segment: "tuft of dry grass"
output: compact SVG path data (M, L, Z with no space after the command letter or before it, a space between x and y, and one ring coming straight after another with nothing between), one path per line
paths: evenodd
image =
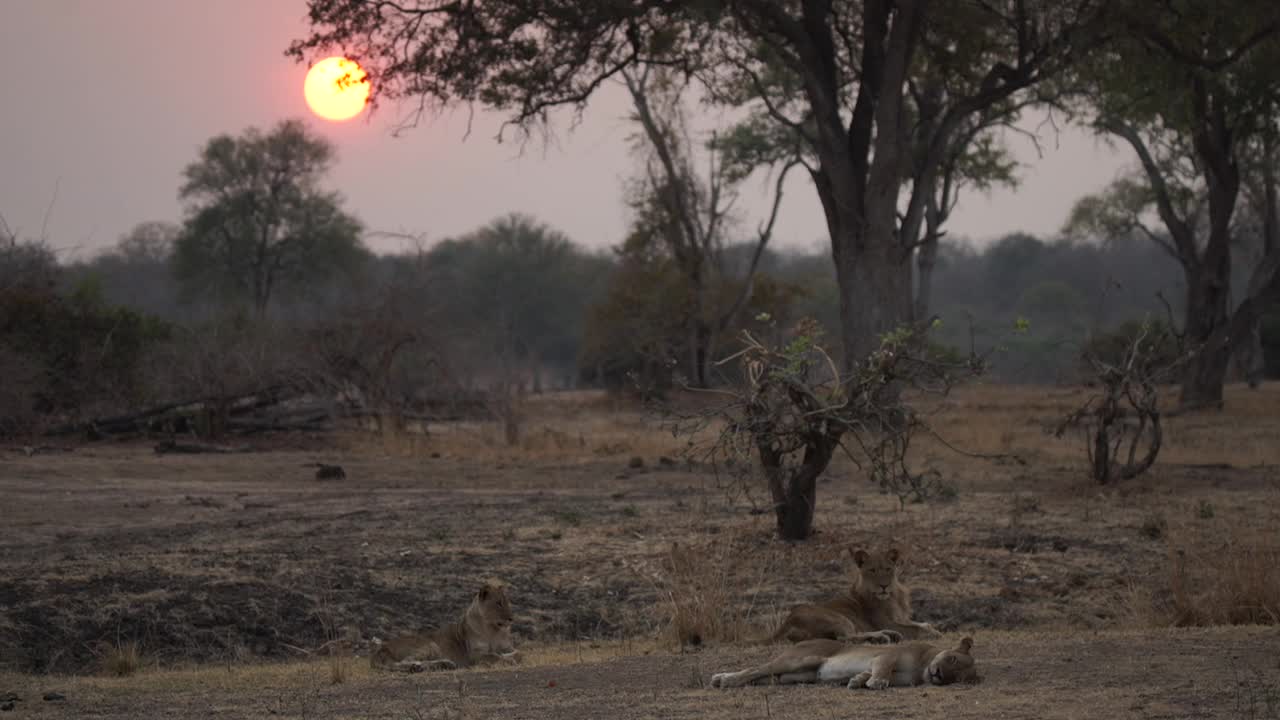
M663 576L655 583L663 600L661 643L679 648L699 647L707 643L736 643L757 641L760 631L752 622L756 612L755 596L768 579L770 560L743 547L743 542L728 538L696 546L673 542L666 559Z
M107 648L103 654L101 660L103 672L109 675L120 677L126 677L134 674L142 667L142 658L139 644L135 641L126 641Z
M352 658L349 653L342 651L336 651L328 657L329 680L330 684L338 685L346 682L351 678L352 662Z
M1135 589L1130 599L1130 608L1134 615L1148 625L1181 627L1228 625L1280 625L1280 546L1273 532L1258 528L1231 524L1219 536L1202 530L1171 529L1166 539L1167 551L1166 571L1161 575L1161 585L1152 590Z

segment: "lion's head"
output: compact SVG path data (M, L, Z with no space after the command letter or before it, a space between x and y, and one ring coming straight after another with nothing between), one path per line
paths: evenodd
M852 553L860 575L860 581L855 583L855 587L860 587L873 598L880 600L887 600L891 598L892 592L898 581L897 575L901 557L897 548L891 548L884 552L870 551L859 548Z
M478 651L502 655L511 654L514 650L511 633L513 615L507 587L504 583L496 580L489 580L477 591L466 614L468 628L472 631L468 639Z
M938 653L929 664L926 674L929 682L934 685L945 685L958 682L973 683L977 681L977 672L971 652L973 643L972 638L966 637L960 641L956 648Z

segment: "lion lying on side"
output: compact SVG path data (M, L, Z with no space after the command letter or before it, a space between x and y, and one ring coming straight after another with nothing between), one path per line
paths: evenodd
M848 688L884 689L890 686L915 686L927 682L937 686L959 682L976 683L977 673L971 653L972 639L965 636L954 650L942 650L925 642L911 642L888 646L854 645L823 639L803 641L787 648L765 664L737 672L715 673L711 679L712 687L727 688L743 686L769 677L780 684L807 683L845 683Z
M930 625L912 621L909 591L898 581L898 570L901 558L896 547L882 553L859 549L853 553L856 569L852 585L848 593L821 604L802 604L793 608L773 636L773 641L796 642L813 639L825 639L855 642L890 643L902 640L941 637L940 633Z
M513 647L511 633L512 613L506 587L503 583L491 579L477 591L461 620L429 632L397 638L380 645L370 658L371 665L375 668L413 672L462 668L485 662L517 662L517 654Z

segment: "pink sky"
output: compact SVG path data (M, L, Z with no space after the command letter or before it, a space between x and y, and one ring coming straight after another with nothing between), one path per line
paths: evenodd
M282 55L290 41L306 33L304 0L7 0L0 30L0 59L7 70L0 134L0 214L25 237L45 236L56 246L83 256L110 245L139 221L181 219L176 193L182 169L210 136L254 126L266 128L287 117L304 117L339 148L331 183L370 230L423 234L433 240L468 231L509 210L527 212L558 228L583 245L602 248L619 242L627 226L621 186L635 165L627 152L626 98L614 88L598 97L577 129L561 123L558 143L550 147L530 146L521 157L518 146L494 143L499 117L479 114L465 143L466 111L434 119L394 139L390 132L396 108L385 107L368 122L364 116L339 125L311 116L301 94L306 69ZM950 234L983 240L1016 230L1053 234L1076 199L1108 182L1130 159L1127 153L1102 147L1084 132L1070 131L1044 140L1045 157L1037 160L1026 140L1013 140L1020 158L1029 163L1018 191L965 196L951 223ZM822 214L808 179L797 174L790 183L776 237L780 246L811 247L826 238ZM739 203L753 218L764 210L765 183L751 183ZM397 250L400 241L372 239L375 250Z

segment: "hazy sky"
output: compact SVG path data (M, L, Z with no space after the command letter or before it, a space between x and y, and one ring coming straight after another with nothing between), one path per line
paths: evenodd
M210 136L255 126L266 128L287 117L304 117L339 148L331 183L346 196L348 207L372 230L425 234L431 240L466 232L509 210L531 213L587 246L604 247L620 241L627 221L621 187L634 165L627 151L626 101L617 88L600 95L576 130L562 122L557 145L528 147L522 157L516 145L494 143L499 117L479 114L465 142L466 111L429 121L397 138L390 136L397 109L386 105L375 115L336 124L311 116L301 95L306 68L282 55L290 41L306 33L304 0L5 0L0 28L0 67L6 67L0 125L0 214L24 237L46 236L55 246L84 255L109 246L138 221L181 219L176 193L182 171ZM1028 141L1013 140L1020 158L1029 163L1019 190L964 197L950 225L950 235L985 239L1018 229L1049 235L1058 229L1075 199L1109 181L1131 159L1077 130L1043 139L1044 158L1037 160ZM822 213L809 180L798 173L789 185L776 236L780 245L812 247L826 236ZM739 205L758 216L767 197L762 181L747 186ZM397 250L400 240L372 240L377 250Z

